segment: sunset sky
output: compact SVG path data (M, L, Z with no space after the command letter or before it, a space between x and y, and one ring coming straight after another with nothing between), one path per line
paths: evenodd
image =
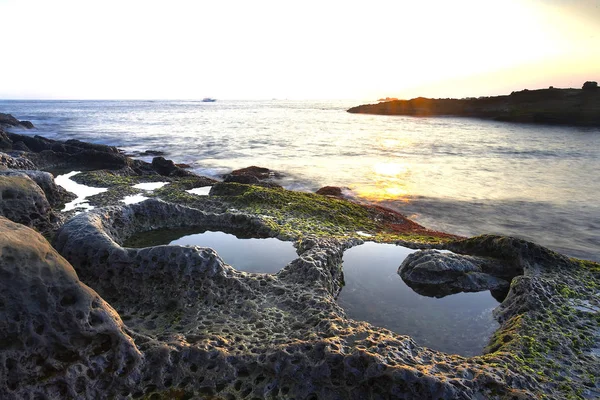
M270 98L309 99L327 98L372 99L388 96L406 98L419 96L438 97L457 97L502 94L525 88L558 87L580 87L585 80L600 80L600 0L547 0L361 1L256 1L20 0L0 0L2 59L0 66L0 98L131 99L196 99L209 96L221 99L253 99Z

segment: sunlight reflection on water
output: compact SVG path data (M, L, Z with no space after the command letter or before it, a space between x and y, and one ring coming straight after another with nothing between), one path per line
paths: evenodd
M467 235L494 233L519 235L571 254L594 258L600 246L600 204L596 199L600 184L595 171L600 170L600 129L503 123L464 118L419 118L349 114L344 110L359 103L355 101L219 101L208 107L195 101L71 101L9 101L0 104L19 118L31 120L37 127L35 133L61 139L74 138L119 146L128 151L160 149L177 162L190 164L195 172L212 177L251 165L264 166L287 174L280 182L289 189L313 191L326 185L350 188L360 198L384 202L404 213L417 215L417 221L430 227Z

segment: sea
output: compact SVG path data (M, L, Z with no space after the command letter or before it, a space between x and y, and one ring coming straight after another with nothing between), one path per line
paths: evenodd
M164 151L166 158L189 165L198 174L218 178L234 169L255 165L281 172L285 176L278 182L288 189L312 192L325 185L342 187L346 195L357 200L378 204L397 210L426 227L465 236L488 234L510 235L533 241L570 256L600 261L600 128L535 125L452 117L416 117L349 114L345 110L362 102L353 100L302 101L280 100L245 101L221 100L211 103L196 101L63 101L1 100L0 112L13 114L18 119L32 121L36 128L17 132L63 140L74 139L116 146L134 155L149 149Z

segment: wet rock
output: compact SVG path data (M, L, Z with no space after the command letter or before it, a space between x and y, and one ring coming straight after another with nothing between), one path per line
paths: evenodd
M461 292L475 292L487 290L502 291L508 291L510 281L500 278L495 274L505 275L503 271L503 265L496 260L492 259L447 253L442 253L436 250L424 250L410 254L403 262L399 268L398 273L407 284L418 293L433 297L440 297Z
M273 179L282 178L284 175L276 171L273 171L267 168L255 166L248 167L232 171L231 173L224 175L225 182L247 183L242 181L245 180L252 184L257 182L251 178L240 178L243 177L252 177L257 179L259 183L269 184L268 180Z
M29 121L25 120L24 121L20 121L20 125L27 129L33 129L34 127L33 123Z
M1 125L0 128L0 150L7 151L13 150L13 146L12 141L8 138Z
M223 182L230 183L252 184L257 184L261 181L256 176L250 175L233 175L229 174L231 175L226 175Z
M106 393L119 393L135 380L136 370L142 360L142 355L125 329L117 313L91 289L80 282L74 270L49 244L42 236L30 229L0 217L0 317L0 399L58 398L78 398L85 399L106 397Z
M7 175L0 175L0 216L4 216L12 221L36 228L38 230L45 233L56 229L60 220L53 211L42 189L25 173L11 173Z
M19 127L29 129L34 128L33 124L29 121L20 121L10 114L0 113L0 126L3 125L11 127Z
M77 140L69 140L65 142L48 139L41 136L33 136L23 135L7 132L5 137L11 141L10 145L13 150L21 150L20 156L28 159L35 165L36 169L43 169L61 167L71 168L82 167L86 169L95 168L120 169L130 167L134 168L144 163L132 160L120 153L118 149L112 146L82 142Z
M140 153L139 152L139 156L155 156L153 157L159 156L163 156L167 154L163 151L153 150L147 150Z
M256 177L257 179L262 180L270 178L274 173L274 172L267 168L255 166L248 167L232 171L230 175L238 176L243 175Z
M152 168L159 174L165 176L179 176L179 177L192 175L191 173L182 168L178 167L172 160L167 160L162 157L155 157L152 161Z
M338 197L342 197L342 190L340 187L328 186L324 186L316 191L316 194L331 196Z

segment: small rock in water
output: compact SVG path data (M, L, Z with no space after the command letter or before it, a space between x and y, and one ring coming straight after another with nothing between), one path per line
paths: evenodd
M487 290L502 291L507 289L510 285L508 281L491 274L490 271L496 271L501 269L497 261L481 257L467 256L450 253L444 253L434 250L424 250L410 254L403 262L399 268L398 273L406 283L416 292L423 295L434 297L440 297L461 292L475 292Z
M338 197L342 197L342 190L340 187L330 186L325 186L317 190L316 194L323 195Z

